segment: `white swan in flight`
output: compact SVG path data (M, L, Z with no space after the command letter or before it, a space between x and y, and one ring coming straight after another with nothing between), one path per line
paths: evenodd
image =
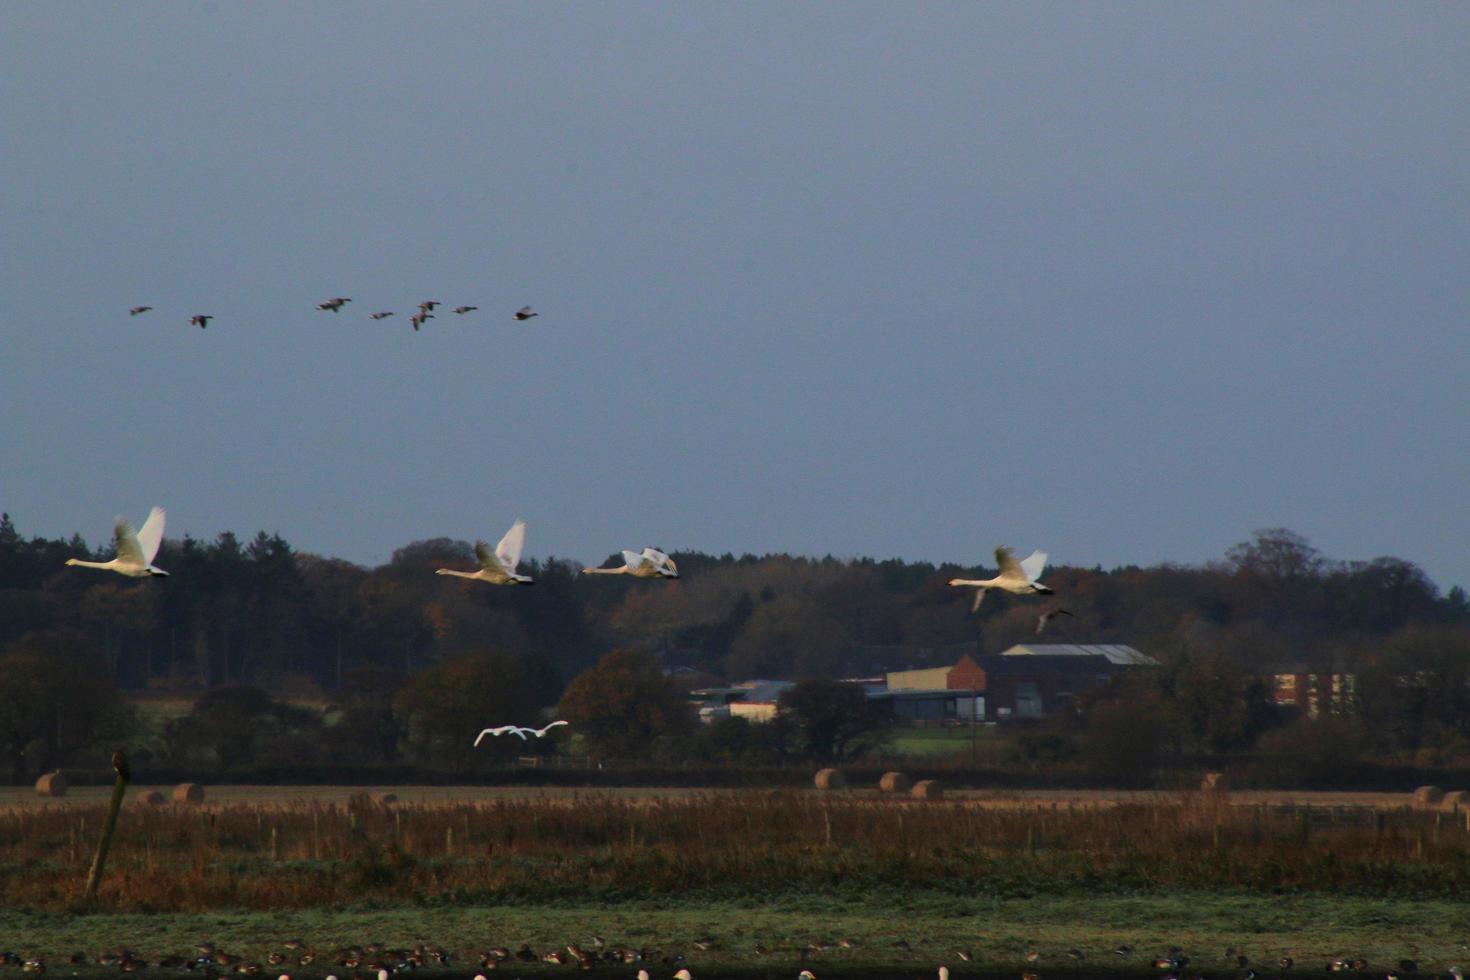
M1044 552L1035 551L1026 559L1018 561L1010 548L1005 546L998 546L994 551L1000 574L988 580L951 579L948 584L954 587L968 587L977 589L971 611L977 611L988 589L993 588L1020 595L1033 594L1052 594L1054 591L1037 581L1045 567L1048 555Z
M517 519L492 551L484 541L477 541L475 547L476 555L482 566L475 572L465 572L442 568L436 570L436 574L479 580L498 585L533 584L533 578L516 572L525 541L525 522Z
M627 575L640 578L679 578L676 562L666 554L651 547L647 547L640 553L624 550L622 554L625 565L611 568L583 568L582 573L587 574Z
M154 566L152 562L160 547L164 532L165 512L163 508L154 506L140 531L135 531L130 523L121 517L116 521L114 536L117 556L113 560L105 562L95 562L78 559L68 559L65 565L109 570L132 577L167 576L168 572Z
M527 740L528 733L542 739L554 727L570 724L564 720L557 720L540 729L512 725L508 725L484 729L475 740L474 745L478 746L487 735L498 736L509 733L518 735L523 741Z

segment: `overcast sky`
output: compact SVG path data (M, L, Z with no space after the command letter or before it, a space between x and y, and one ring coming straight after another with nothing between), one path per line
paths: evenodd
M596 561L625 546L985 562L997 542L1077 565L1209 561L1262 527L1289 526L1335 559L1395 555L1420 564L1443 589L1470 578L1470 4L686 3L4 3L0 47L0 501L24 534L107 539L113 518L167 506L169 537L277 531L297 548L374 565L416 538L497 538L516 516L529 521L528 553ZM481 308L411 329L407 318L425 298ZM313 309L338 294L354 300L338 315ZM542 315L521 325L510 314L528 302Z

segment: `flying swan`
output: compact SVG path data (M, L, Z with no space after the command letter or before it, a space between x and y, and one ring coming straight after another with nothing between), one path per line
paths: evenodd
M1052 590L1037 581L1047 563L1047 553L1035 550L1027 559L1018 561L1010 547L998 546L994 551L1000 574L989 580L951 579L948 584L953 587L969 587L978 589L972 604L972 611L978 610L987 590L993 588L1020 595L1035 594L1053 594Z
M479 580L498 585L533 584L533 578L516 572L525 541L525 522L517 519L492 552L484 541L476 541L475 552L482 568L473 572L465 572L442 568L436 570L436 574Z
M585 574L627 575L640 578L679 578L676 563L667 554L650 547L646 547L641 553L626 550L622 551L624 565L611 568L585 568L581 570Z
M154 506L140 531L136 531L127 520L119 517L114 528L116 556L112 561L95 562L78 559L68 559L65 565L109 570L132 577L167 576L168 572L152 565L162 541L165 521L165 512L163 508Z
M508 725L484 729L475 740L474 745L478 746L487 735L498 736L509 733L518 735L523 741L527 740L527 735L532 734L539 738L545 737L550 730L557 726L570 724L564 720L557 720L540 729L512 725Z

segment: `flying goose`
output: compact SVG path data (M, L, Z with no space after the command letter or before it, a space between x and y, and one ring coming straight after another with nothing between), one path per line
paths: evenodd
M152 310L153 307L144 305L142 306L137 306L130 308L129 313L130 316L135 316Z
M1052 594L1053 590L1036 581L1044 569L1048 554L1036 550L1026 559L1018 562L1009 546L998 546L994 551L1000 574L989 580L951 579L948 584L953 587L969 587L978 589L972 604L972 611L977 611L988 589L995 588L1018 595L1037 594Z
M426 314L431 313L433 309L442 304L438 301L425 301L419 304L420 311Z
M327 301L317 304L316 309L323 311L339 312L346 303L351 301L351 298L341 297L335 297Z
M522 321L540 315L532 311L532 307L528 306L524 306L513 315L515 320Z
M611 568L585 568L581 571L585 574L626 575L641 578L679 578L676 564L667 554L647 546L640 554L626 550L622 551L624 565Z
M452 311L453 313L462 315L469 312L478 310L478 306L466 305L456 307Z
M435 318L434 315L426 312L421 308L420 312L411 316L410 321L415 331L418 331L423 323L428 319Z
M166 576L170 573L151 565L162 541L166 513L163 508L154 506L140 531L135 531L129 522L121 518L117 520L114 533L116 556L113 560L105 562L95 562L78 559L68 559L65 565L95 568L113 571L132 577Z
M484 541L476 541L475 552L482 567L472 573L442 568L436 569L436 574L479 580L498 585L533 584L533 578L516 572L525 541L525 522L517 519L492 551Z
M194 315L189 322L193 325L196 325L203 329L207 328L207 322L215 317L212 315Z
M1051 620L1059 616L1064 616L1073 617L1074 614L1064 608L1059 607L1044 611L1039 615L1035 633L1037 635L1041 635Z
M369 319L375 320L380 320L396 315L391 311L379 311L369 315Z

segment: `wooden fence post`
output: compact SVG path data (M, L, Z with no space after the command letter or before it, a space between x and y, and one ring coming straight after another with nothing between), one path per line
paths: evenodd
M117 773L116 780L95 856L89 874L84 894L85 901L91 903L95 900L119 813L130 777L130 769L124 755L119 751L113 753L112 764Z

